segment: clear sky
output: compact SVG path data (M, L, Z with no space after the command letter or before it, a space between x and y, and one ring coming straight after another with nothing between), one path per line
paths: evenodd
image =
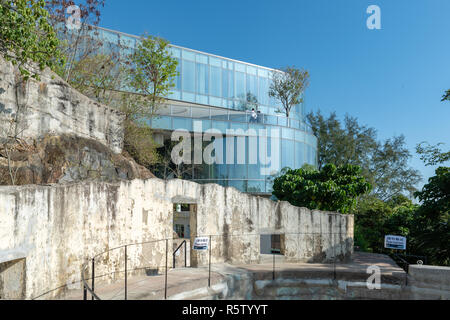
M450 149L450 102L439 102L445 90L450 89L450 0L258 0L186 0L182 1L144 0L107 0L99 26L137 35L147 32L153 35L164 37L174 44L268 67L277 68L289 65L306 68L311 74L311 84L306 93L306 111L320 110L326 115L335 110L341 119L347 113L358 118L359 122L377 129L379 139L385 139L395 135L404 134L409 148L414 156L410 164L421 171L424 177L422 184L434 173L434 168L424 166L415 153L415 145L423 141L433 144L444 141L446 149ZM369 5L378 5L381 10L381 30L368 30L366 20L371 15L365 12Z

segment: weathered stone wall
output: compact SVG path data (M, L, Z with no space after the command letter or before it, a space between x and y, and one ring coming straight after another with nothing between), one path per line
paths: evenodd
M114 248L119 248L96 257L96 275L110 274L117 275L117 271L124 270L124 245L162 239L173 239L173 203L192 203L197 205L196 214L191 214L191 241L196 236L212 236L211 262L259 262L259 241L261 233L276 233L285 234L285 255L287 260L327 261L336 255L340 258L348 257L353 252L353 216L296 208L285 202L276 203L268 199L241 193L233 188L225 188L214 184L200 185L191 181L150 179L126 181L118 183L87 182L63 185L11 187L0 187L0 263L26 257L26 297L31 298L72 282L77 284L73 287L78 289L83 264L87 259ZM166 240L143 245L128 246L128 270L139 268L156 268L164 266ZM205 252L191 251L191 266L207 264L209 255ZM49 298L61 294L64 290L58 290L43 298ZM172 243L168 242L170 259Z
M413 299L433 299L450 300L450 267L421 265L409 265L408 272L408 283L411 287L411 294Z
M18 132L20 132L20 138L26 140L39 138L47 134L73 134L80 137L94 139L108 146L113 152L120 153L123 145L123 132L122 123L124 116L116 110L92 101L71 87L54 73L47 69L42 73L40 81L30 80L24 84L18 84L18 71L11 63L7 62L0 55L0 125L0 139L4 137L8 126L8 122L18 110L18 105L21 106L19 114ZM18 87L17 93L15 87Z

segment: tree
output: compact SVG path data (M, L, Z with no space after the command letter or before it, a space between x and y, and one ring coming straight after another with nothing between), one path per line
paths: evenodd
M362 174L373 187L372 193L383 200L387 200L392 196L407 192L411 194L416 191L415 186L421 179L419 171L408 166L408 162L411 157L409 150L407 149L404 136L394 137L383 142L377 141L376 129L358 124L357 118L346 115L342 125L333 111L327 119L320 112L314 113L308 113L307 119L311 126L314 134L318 139L318 165L319 169L330 163L337 166L349 164L361 166Z
M280 101L287 117L289 117L292 107L303 102L303 93L309 85L309 72L303 69L299 70L294 67L287 67L280 70L276 70L272 72L272 79L269 90L269 96L275 98Z
M448 90L447 90L445 94L443 96L441 101L450 101L450 89Z
M72 81L72 73L79 63L93 55L97 55L102 47L106 47L109 45L103 42L99 36L99 31L94 27L99 24L101 15L100 9L104 6L104 0L86 0L83 2L77 2L76 6L79 11L77 18L78 26L69 28L66 14L71 6L75 5L75 1L61 0L47 0L45 6L49 13L49 22L58 33L60 41L59 49L65 58L66 63L55 70L63 79L72 85L76 82ZM115 54L117 59L118 53L113 51L115 47L121 47L119 43L111 44L110 54ZM73 16L75 11L71 11Z
M27 113L28 83L30 78L39 79L41 71L47 67L53 68L57 65L63 63L58 47L59 42L53 29L48 20L48 13L45 9L45 1L21 0L10 1L0 0L0 54L18 68L21 74L15 74L14 87L16 108L14 113L2 115L0 127L1 146L0 151L7 161L8 171L11 184L15 185L19 168L13 159L18 149L23 149L29 147L20 137L26 126L22 117Z
M418 205L414 205L411 200L402 195L393 196L389 201L383 201L372 195L361 197L354 212L355 216L355 245L359 247L363 251L380 253L384 252L384 237L388 234L392 234L404 236L408 238L408 251L415 253L411 248L410 244L413 234L413 229L415 222L415 215Z
M131 60L133 67L129 76L129 82L130 86L135 92L145 96L153 112L165 103L165 99L175 85L173 80L178 74L177 70L178 61L172 57L169 51L169 42L162 38L150 36L145 36L141 42L137 46L136 50L131 56Z
M425 162L426 167L427 166L433 166L450 160L450 151L446 152L442 152L439 146L444 144L443 143L439 143L435 146L431 146L426 142L422 142L416 146L416 152L420 155L420 159Z
M372 189L370 185L361 174L361 170L358 166L346 165L337 167L332 164L327 164L320 170L314 170L301 168L295 170L287 168L283 169L283 174L274 180L273 193L279 200L287 201L293 205L313 209L332 211L337 211L343 213L348 213L354 208L357 202L357 197L366 193Z
M415 187L421 179L420 171L408 166L408 162L412 156L406 145L405 136L401 135L387 140L383 142L378 142L375 148L370 156L370 160L368 164L367 179L374 185L373 194L382 200L388 200L394 196L407 192L411 197L417 189Z
M416 235L414 243L416 250L428 256L434 264L450 265L450 229L449 225L450 219L450 167L440 167L436 169L436 175L430 178L427 184L423 187L422 191L416 192L415 195L422 203L417 215L416 224Z
M58 64L63 62L58 48L59 42L53 29L48 20L49 15L45 8L45 1L41 0L0 0L0 52L5 59L18 67L24 79L33 78L39 78L39 71L41 71L46 67L54 68Z

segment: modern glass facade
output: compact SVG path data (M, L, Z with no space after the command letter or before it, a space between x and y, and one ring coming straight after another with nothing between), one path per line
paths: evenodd
M224 133L221 144L216 138L214 142L216 156L220 153L223 159L232 160L232 164L226 161L209 165L193 166L188 178L201 183L218 183L225 186L231 186L245 192L271 193L270 177L277 171L263 174L261 168L265 167L275 155L280 157L280 169L285 167L298 168L306 163L316 165L317 161L317 140L304 120L303 105L298 105L292 110L289 119L280 113L280 103L268 96L272 69L171 45L170 52L178 61L178 76L174 79L175 87L168 98L172 101L167 107L158 111L158 116L151 121L152 128L167 132L183 129L193 132L195 126L201 124L203 132L213 128ZM103 50L115 50L124 56L133 51L140 38L114 31L98 28L95 32L95 37L100 37L105 44ZM250 109L255 107L258 111L257 120L251 117ZM234 130L241 129L241 132L225 136L226 130ZM277 148L271 148L275 140ZM246 150L242 155L238 154L240 150ZM258 149L251 148L256 143ZM221 146L224 150L218 151Z

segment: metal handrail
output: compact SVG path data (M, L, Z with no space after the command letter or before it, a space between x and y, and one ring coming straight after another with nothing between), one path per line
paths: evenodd
M176 254L180 248L184 245L185 247L185 252L184 250L185 258L185 267L187 267L187 243L185 239L176 249L173 253L173 266L174 270L176 267Z
M97 257L108 252L122 248L126 251L129 246L141 245L151 243L156 243L164 240L166 244L165 267L165 285L164 296L167 300L167 278L168 266L167 262L168 241L173 239L160 239L158 240L153 240L137 243L133 243L112 248L94 256L93 258L89 259L83 264L82 269L83 299L87 300L88 293L92 296L92 300L102 300L95 292L95 261ZM208 280L208 286L211 287L211 249L212 237L221 237L225 236L230 237L241 237L260 236L265 233L251 233L245 234L234 232L232 233L220 234L212 234L208 235L210 240L209 243ZM186 256L187 252L187 241L185 239L176 249L173 253L173 268L175 268L175 255L184 244L185 247L185 266L187 266L187 260ZM293 235L295 234L310 235L323 234L319 232L283 232L284 235ZM125 251L125 301L127 298L127 254ZM85 277L90 261L92 265L91 276L92 285L89 285L88 280L90 280ZM273 262L273 279L275 279L275 259ZM327 233L328 235L343 234L340 232L330 232L332 233ZM333 265L336 263L336 257L334 257ZM196 235L200 237L202 235ZM98 278L103 276L97 276ZM334 273L336 273L335 269Z

